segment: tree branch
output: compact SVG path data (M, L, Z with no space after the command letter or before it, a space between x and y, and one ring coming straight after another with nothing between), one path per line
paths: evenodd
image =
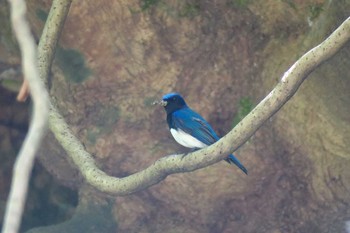
M333 56L350 40L350 16L325 40L320 44L309 51L296 61L284 74L280 81L272 91L247 115L239 124L217 143L217 147L222 147L222 151L233 151L237 149L249 139L262 124L276 113L296 92L302 83L313 70ZM233 144L225 143L230 140ZM208 152L212 152L214 150L208 150Z
M44 82L47 87L49 74L56 49L58 40L64 25L64 23L68 14L69 10L72 0L54 0L50 9L50 11L43 30L42 35L39 42L38 51L38 63L40 75L41 78Z
M350 38L350 17L323 42L308 52L297 61L283 76L281 80L273 90L232 130L218 142L204 149L189 154L185 157L182 155L172 155L159 159L152 165L144 170L123 178L118 178L109 176L97 167L93 158L84 148L80 141L75 137L69 127L53 105L52 104L49 119L49 127L68 154L72 159L88 183L101 191L116 195L125 195L142 190L159 182L164 179L168 174L193 171L213 164L223 159L229 154L237 149L248 140L263 123L277 112L295 93L305 79L307 78L308 74L329 58L333 56Z
M49 74L56 49L58 39L62 29L71 4L72 0L55 0L52 4L45 26L42 33L38 48L38 65L40 74L42 79L44 80L45 86L48 86L48 82ZM29 89L28 82L24 79L21 87L17 97L17 101L22 102L26 100L29 95Z
M21 50L23 71L25 80L27 81L32 94L33 106L33 114L29 130L15 163L13 172L12 185L7 203L5 217L2 232L5 233L14 233L18 231L20 224L28 187L29 180L36 152L42 140L43 135L46 130L48 115L48 95L44 86L39 77L39 73L37 63L37 56L36 45L25 17L26 11L26 3L22 0L11 0L11 18L12 26L19 44L20 50Z
M21 102L25 102L30 93L29 88L29 84L27 80L25 79L23 79L23 81L19 91L17 97L16 96L17 101Z

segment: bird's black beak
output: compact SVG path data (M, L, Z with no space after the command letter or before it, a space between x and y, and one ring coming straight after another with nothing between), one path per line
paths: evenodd
M164 107L166 106L168 102L163 100L159 101L156 101L151 104L154 105L160 105Z

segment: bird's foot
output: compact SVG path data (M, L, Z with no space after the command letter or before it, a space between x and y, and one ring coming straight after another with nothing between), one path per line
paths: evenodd
M196 151L200 149L198 148L192 148L191 151L182 155L181 160L186 156L191 153L195 152Z
M181 160L185 158L184 157L188 155L190 153L186 153L181 156Z

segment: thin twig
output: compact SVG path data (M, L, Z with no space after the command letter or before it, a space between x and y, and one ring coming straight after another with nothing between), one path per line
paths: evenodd
M159 182L164 179L168 174L183 172L188 172L208 166L217 162L223 159L242 145L262 126L264 122L272 116L292 97L311 71L315 69L341 49L350 38L350 18L348 18L323 42L308 52L297 61L284 75L281 80L273 90L232 130L224 137L216 143L208 147L185 156L181 155L173 155L162 158L146 169L132 175L122 178L118 178L109 176L97 167L93 158L84 148L80 141L76 138L63 118L59 113L55 107L51 105L49 120L49 127L68 154L72 159L88 183L101 191L116 195L125 195L142 190Z
M16 96L17 101L21 102L25 102L29 95L30 95L29 86L27 79L23 79L23 81L19 91L17 97Z
M26 3L22 0L11 0L11 20L13 28L21 50L23 71L25 80L28 82L33 102L33 114L29 130L14 166L11 190L9 196L7 203L5 217L2 230L3 233L14 233L18 232L20 224L27 192L29 180L36 152L42 140L43 135L46 130L48 114L48 95L42 82L40 81L37 63L37 56L36 45L25 17L26 11Z

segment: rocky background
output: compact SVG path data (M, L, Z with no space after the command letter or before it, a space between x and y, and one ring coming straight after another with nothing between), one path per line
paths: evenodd
M114 176L122 177L143 169L162 156L187 150L175 143L168 131L163 110L150 105L154 100L171 91L181 92L190 106L203 115L220 135L224 135L271 90L286 70L304 53L323 40L350 14L350 2L346 0L219 0L213 1L179 0L99 1L73 1L57 51L50 79L50 94L56 98L61 112L76 134L95 157L101 169ZM122 197L107 196L86 185L64 151L49 132L43 144L33 174L22 231L39 232L102 232L144 233L173 232L198 233L226 233L345 232L345 221L350 220L350 44L316 70L292 99L243 146L235 153L249 171L248 177L235 167L223 162L191 173L171 175L163 182L139 193ZM20 82L20 60L18 48L10 28L8 3L4 0L0 0L0 156L0 217L3 216L13 163L28 127L30 101L24 104L16 103L14 91ZM28 14L34 35L38 40L52 2L42 0L28 0Z

